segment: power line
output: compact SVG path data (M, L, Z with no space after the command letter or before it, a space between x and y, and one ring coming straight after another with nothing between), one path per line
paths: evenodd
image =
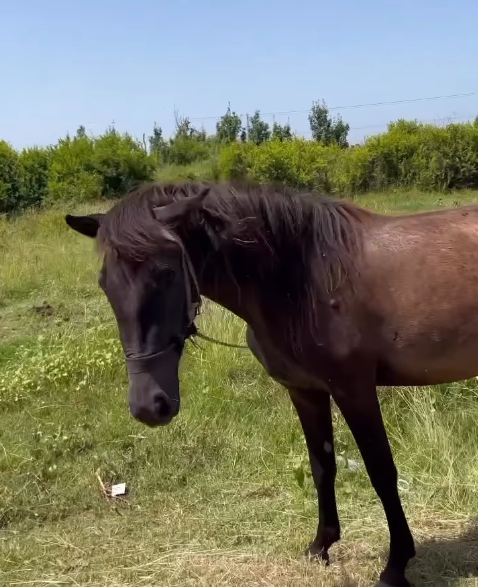
M444 95L406 99L370 103L366 103L328 107L328 111L333 111L349 109L357 109L371 107L378 107L388 105L393 105L426 101L433 101L445 99L454 99L474 96L478 95L478 91L472 92ZM309 113L311 109L306 110L294 110L269 112L261 113L262 116L287 115L294 114L302 114ZM205 120L218 120L223 116L189 117L190 121ZM238 114L242 117L247 116L247 114Z

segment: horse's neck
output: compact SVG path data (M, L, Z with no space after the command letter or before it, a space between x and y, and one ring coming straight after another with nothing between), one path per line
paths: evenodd
M256 304L259 296L254 283L245 283L241 277L239 269L234 263L233 258L226 256L222 256L219 252L208 257L202 265L202 269L198 275L199 286L202 295L231 311L245 321L250 323L253 312L253 308Z
M261 265L264 261L263 255L253 249L247 250L232 239L220 244L211 242L210 238L203 234L188 243L187 247L194 267L202 295L231 311L245 321L250 323L253 315L257 310L257 305L261 295L261 284L254 275L264 270Z
M281 279L281 273L294 272L287 259L283 259L274 270L274 264L277 259L272 259L259 245L246 250L238 244L227 243L226 250L210 252L198 262L197 250L194 263L201 295L220 305L237 316L249 325L257 339L264 340L276 339L278 347L284 352L293 352L295 343L290 334L289 324L292 316L297 315L299 311L289 293L287 279Z

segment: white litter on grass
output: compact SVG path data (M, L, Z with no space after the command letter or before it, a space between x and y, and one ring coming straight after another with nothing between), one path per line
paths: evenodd
M126 484L124 483L119 483L121 484L112 485L111 490L111 496L114 497L124 495L126 492Z
M342 464L344 467L352 471L356 471L361 469L363 465L361 462L351 459L345 456L339 455L336 459L338 463Z

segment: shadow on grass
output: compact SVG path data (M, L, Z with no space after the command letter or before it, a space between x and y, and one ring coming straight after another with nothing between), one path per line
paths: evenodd
M478 517L469 522L466 531L456 538L434 538L433 540L417 543L416 548L417 554L414 560L409 564L408 578L414 587L439 587L478 586Z

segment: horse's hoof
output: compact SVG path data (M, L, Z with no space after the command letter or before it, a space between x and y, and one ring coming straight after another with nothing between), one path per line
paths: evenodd
M328 552L322 547L319 547L313 543L305 550L304 554L308 559L316 562L321 561L328 565L330 560Z

